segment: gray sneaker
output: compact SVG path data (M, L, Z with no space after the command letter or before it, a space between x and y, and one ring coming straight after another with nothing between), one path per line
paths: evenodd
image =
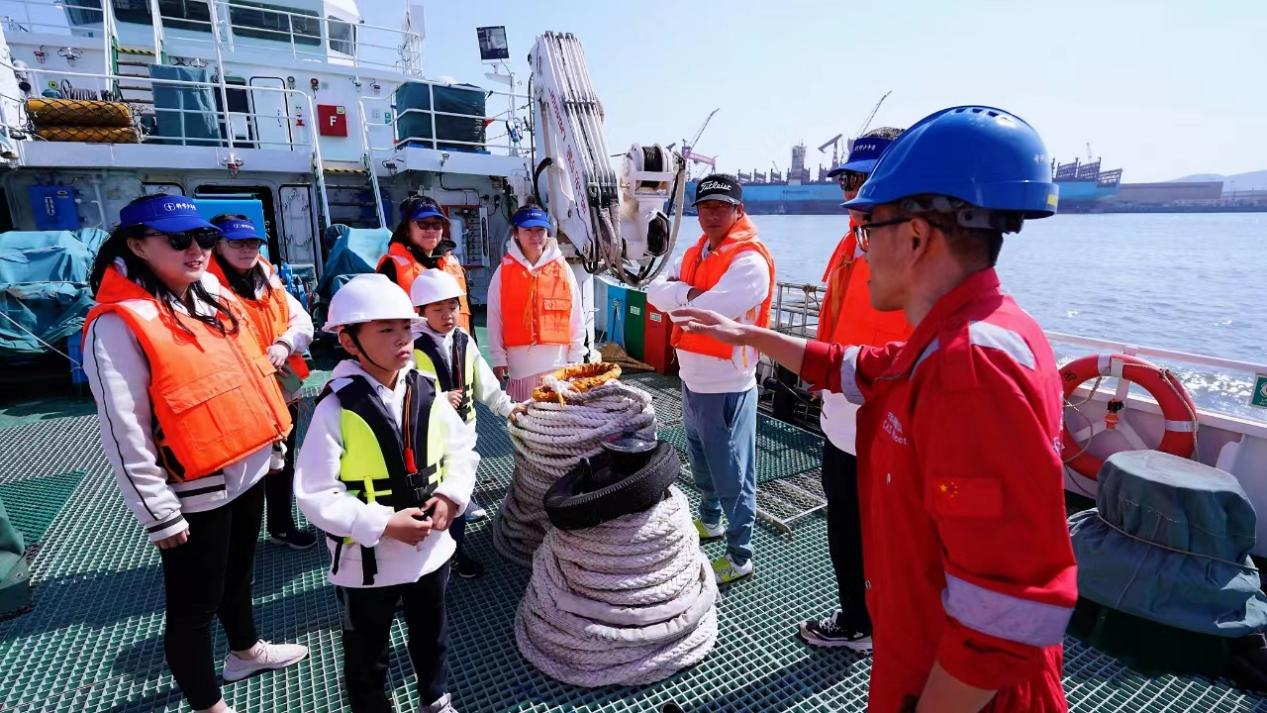
M308 656L308 647L295 644L274 644L261 640L250 650L254 657L244 658L231 651L226 658L222 674L223 680L227 683L238 681L265 671L285 668L301 661Z

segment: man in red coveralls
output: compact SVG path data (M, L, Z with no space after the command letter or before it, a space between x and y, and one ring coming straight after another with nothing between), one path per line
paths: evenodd
M686 330L759 349L818 386L843 393L862 406L858 417L859 481L868 607L873 620L875 645L868 710L940 713L963 711L1047 712L1068 710L1061 684L1063 635L1076 598L1076 568L1065 521L1060 452L1062 390L1052 350L1037 323L1001 291L994 266L1005 233L1019 231L1023 220L1052 216L1058 201L1040 136L1021 119L1003 110L970 105L944 110L923 119L892 143L848 208L868 214L856 232L871 269L870 298L877 310L902 310L915 329L908 341L879 347L808 341L737 323L705 310L684 309L674 313Z

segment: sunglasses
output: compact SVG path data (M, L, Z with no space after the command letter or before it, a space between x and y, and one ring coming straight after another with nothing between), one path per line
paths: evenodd
M425 231L444 231L444 223L436 219L422 219L413 221L416 227Z
M264 241L257 239L240 239L238 240L226 240L225 242L227 247L243 252L254 252L259 250Z
M221 240L221 234L215 231L203 230L194 230L178 233L146 232L142 237L149 238L155 238L159 237L166 238L171 248L176 251L186 251L195 241L202 250L210 250Z
M838 183L844 190L853 191L859 190L868 178L868 174L850 171L846 171L838 176Z

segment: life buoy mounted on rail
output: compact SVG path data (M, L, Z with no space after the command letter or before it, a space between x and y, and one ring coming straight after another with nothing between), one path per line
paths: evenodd
M1083 357L1070 362L1060 370L1066 406L1078 407L1069 400L1074 391L1085 382L1105 378L1117 378L1140 385L1158 403L1165 421L1165 431L1157 450L1187 458L1195 452L1197 426L1196 407L1187 391L1173 372L1139 358L1124 354L1102 354ZM1090 453L1089 446L1097 433L1094 429L1087 439L1080 442L1076 440L1066 417L1062 435L1065 464L1078 473L1092 479L1096 478L1105 460ZM1125 403L1115 398L1109 401L1104 418L1105 430L1115 430L1120 422L1120 413Z

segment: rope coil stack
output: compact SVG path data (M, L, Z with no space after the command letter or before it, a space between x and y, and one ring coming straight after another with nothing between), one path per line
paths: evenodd
M620 368L610 364L570 366L545 378L525 413L512 420L509 427L516 467L512 483L494 528L494 545L505 558L534 570L514 623L517 645L524 658L549 677L577 686L640 685L660 680L702 660L714 647L717 635L717 588L709 561L700 546L687 499L672 483L681 467L677 455L662 442L614 482L597 490L572 489L580 480L612 466L613 453L605 453L604 443L630 435L654 444L656 423L649 393L619 382ZM584 498L603 498L590 504Z
M523 567L531 567L533 554L544 538L549 522L543 506L543 498L551 485L585 458L599 454L603 443L622 434L636 434L651 441L655 439L656 422L649 393L611 379L587 391L577 391L569 388L565 379L546 377L551 389L549 399L530 402L526 413L517 416L509 424L515 468L510 491L502 505L494 527L494 546L502 556Z
M624 515L594 527L580 530L550 529L534 556L533 574L515 620L517 646L524 658L549 677L577 686L640 685L656 682L701 661L714 647L717 634L716 602L718 593L709 561L700 548L687 499L677 487L670 487L667 497L648 510Z

